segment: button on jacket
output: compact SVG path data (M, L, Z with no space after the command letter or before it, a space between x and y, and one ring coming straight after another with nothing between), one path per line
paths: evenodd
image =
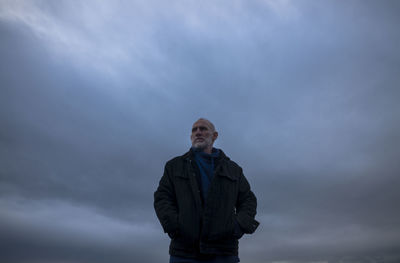
M195 162L192 150L167 162L157 190L154 194L154 205L157 216L165 232L171 237L170 254L174 256L200 258L207 255L238 255L238 239L245 233L250 234L254 232L259 224L255 219L257 202L248 182L244 176L241 167L231 160L221 151L219 159L208 192L206 202L202 200L199 183L199 172ZM238 225L240 229L238 234Z

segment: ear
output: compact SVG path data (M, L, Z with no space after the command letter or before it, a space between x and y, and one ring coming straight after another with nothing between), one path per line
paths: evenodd
M212 138L214 142L216 140L218 136L218 132L215 131L213 134L213 137Z

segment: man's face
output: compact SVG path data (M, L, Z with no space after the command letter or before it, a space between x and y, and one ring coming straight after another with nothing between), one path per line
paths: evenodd
M206 121L200 120L193 124L192 130L191 137L192 146L196 148L203 149L205 149L209 147L212 147L213 143L217 137L218 133L212 130L211 126Z

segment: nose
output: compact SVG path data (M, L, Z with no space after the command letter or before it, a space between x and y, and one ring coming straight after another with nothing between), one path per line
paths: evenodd
M197 137L201 135L201 130L197 127L193 129L192 134Z

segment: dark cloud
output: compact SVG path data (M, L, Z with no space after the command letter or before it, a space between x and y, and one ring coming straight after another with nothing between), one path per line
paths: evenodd
M165 161L188 150L190 124L200 116L212 119L220 133L217 145L242 166L258 198L260 228L254 235L243 238L240 248L242 262L395 262L399 260L400 228L397 204L400 200L397 158L399 154L400 108L398 104L399 60L398 1L315 2L261 1L228 3L218 2L201 5L190 2L160 6L154 0L144 5L123 2L94 5L89 2L77 8L62 0L58 6L45 2L19 2L3 1L0 16L0 86L0 233L1 262L129 262L160 262L167 259L168 239L163 233L152 209L153 194L162 172Z

